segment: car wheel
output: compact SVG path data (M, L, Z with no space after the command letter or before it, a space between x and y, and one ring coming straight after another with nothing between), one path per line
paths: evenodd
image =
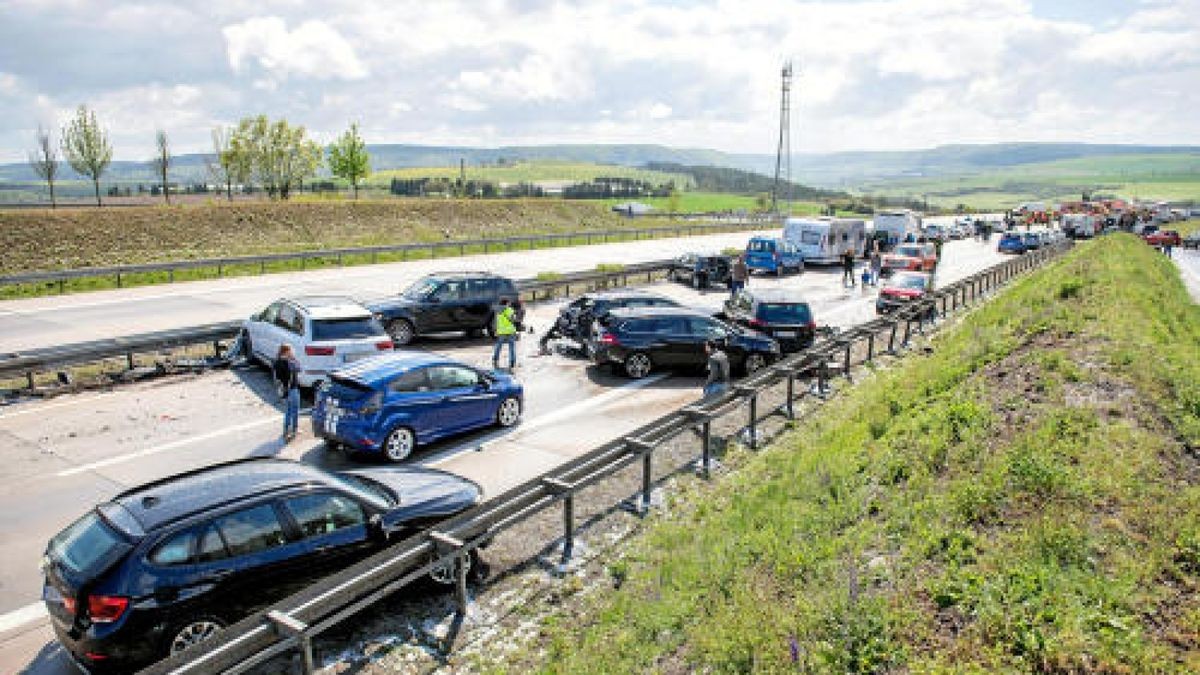
M395 319L388 323L386 327L389 334L396 345L407 345L412 341L415 335L415 330L413 324L405 319Z
M672 282L677 282L679 279L676 269L670 269L667 275L667 279Z
M747 355L744 364L744 369L747 375L751 375L766 366L766 359L762 354L756 353L751 353Z
M507 397L501 401L498 408L496 418L497 424L502 427L510 427L516 424L520 417L521 413L521 406L519 400L515 397Z
M397 463L403 461L410 455L415 446L415 437L412 431L405 427L398 427L389 434L384 442L383 453L386 459L392 462Z
M784 273L784 269L782 265L778 265L775 269L775 276L780 279Z
M484 330L489 338L493 339L496 337L495 326L495 319L494 315L489 316Z
M168 654L178 653L191 646L205 641L211 638L224 628L223 623L211 617L201 617L182 624L174 634L168 646Z
M274 386L275 394L279 400L283 400L287 398L288 393L282 382L277 379L272 379Z
M244 359L247 363L252 364L256 359L253 349L253 344L249 331L243 330L241 337L241 349Z
M652 369L652 362L650 358L646 353L636 352L626 357L624 364L626 374L631 378L636 379L640 379L648 375Z

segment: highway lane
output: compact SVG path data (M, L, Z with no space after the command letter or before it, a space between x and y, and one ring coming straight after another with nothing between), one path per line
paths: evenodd
M44 620L36 620L40 578L36 563L47 538L94 504L127 487L190 468L256 454L287 456L335 468L362 461L329 451L312 439L303 423L301 437L284 448L277 440L280 420L264 373L257 368L183 377L124 387L107 394L87 394L0 410L0 431L10 448L0 469L0 543L6 551L0 581L0 665L22 667L37 662L30 672L57 672L59 659ZM487 431L433 446L414 456L415 461L464 474L483 484L487 494L496 494L698 397L700 376L686 373L636 384L565 354L535 358L536 339L521 340L522 362L516 373L527 387L527 406L523 424L508 432ZM842 288L838 269L814 270L781 280L755 277L751 285L779 285L800 290L812 306L818 322L848 327L873 317L874 291ZM948 283L1002 259L992 245L964 241L948 243L938 283ZM490 346L482 340L428 339L416 344L484 366L490 362ZM715 312L726 295L720 291L697 293L680 285L662 282L653 289ZM531 306L529 320L539 331L549 326L561 303Z
M344 294L363 299L397 294L418 278L431 272L451 270L490 271L517 279L534 277L541 271L567 272L593 270L598 263L630 264L669 258L691 250L719 251L727 247L743 247L753 232L733 233L467 256L180 283L0 302L0 354L36 348L248 317L283 295Z

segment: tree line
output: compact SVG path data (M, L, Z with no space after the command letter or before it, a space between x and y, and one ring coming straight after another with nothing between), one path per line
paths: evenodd
M305 127L260 115L242 119L235 126L214 128L212 132L213 153L209 160L209 172L223 188L228 199L232 201L234 186L259 186L272 199L287 199L308 180L314 178L322 165L327 165L332 175L350 182L356 200L359 185L370 173L370 159L356 122L326 148L309 138ZM78 174L92 181L97 206L102 206L100 180L113 160L108 130L101 126L94 111L81 104L73 118L61 129L61 140L56 145L50 131L38 126L35 149L29 153L29 163L34 172L48 186L52 207L57 207L54 186L60 174L60 151L67 164ZM151 165L165 201L170 202L168 178L172 157L167 131L160 129L155 134L155 152Z

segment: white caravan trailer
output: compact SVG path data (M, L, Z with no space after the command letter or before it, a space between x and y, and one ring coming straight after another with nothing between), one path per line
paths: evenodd
M806 263L838 263L846 248L853 248L856 257L863 255L866 243L866 230L864 221L859 219L833 218L824 217L820 218L788 218L784 222L783 238L798 247Z
M898 243L906 241L910 234L914 242L922 233L922 217L909 209L877 212L874 217L874 238L883 242L884 247L889 249Z

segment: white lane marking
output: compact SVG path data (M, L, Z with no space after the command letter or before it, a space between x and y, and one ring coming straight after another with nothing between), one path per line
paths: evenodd
M557 422L587 410L601 406L611 401L622 397L633 391L652 385L668 377L669 373L660 373L643 379L635 380L610 391L591 397L522 423L510 431L498 433L483 442L474 442L443 451L421 462L422 466L435 466L445 463L465 452L479 450L493 443L513 438Z
M152 447L78 466L58 472L56 477L66 477L125 462L135 459L167 451L230 434L255 428L271 423L276 424L282 424L282 416L273 416L217 430L207 433L180 439L175 441Z
M14 629L29 623L43 619L47 616L45 605L40 601L0 615L0 633Z
M76 405L80 403L88 403L112 396L114 392L104 392L106 393L83 397L71 397L66 400L53 403L23 405L17 404L11 407L17 407L18 409L9 411L5 408L0 408L0 421L9 418L32 413L40 413L65 407Z

